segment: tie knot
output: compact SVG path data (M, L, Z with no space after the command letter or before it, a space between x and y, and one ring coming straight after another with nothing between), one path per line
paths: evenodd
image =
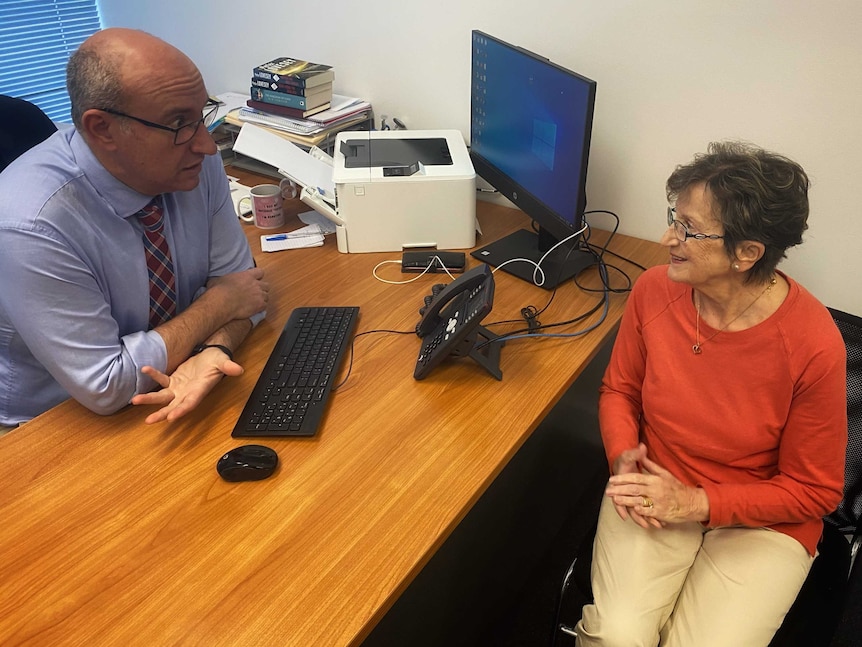
M146 228L152 230L157 230L161 228L163 211L156 197L143 208L135 214Z

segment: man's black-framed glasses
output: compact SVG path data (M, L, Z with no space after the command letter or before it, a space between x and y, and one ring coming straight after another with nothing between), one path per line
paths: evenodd
M205 105L201 118L175 128L153 122L124 113L120 111L108 108L100 108L104 112L134 120L146 126L174 133L174 145L182 145L188 143L195 135L202 123L207 129L214 123L218 109L218 103L209 99Z
M667 210L667 222L668 226L673 228L675 237L681 242L685 242L689 238L693 238L698 240L711 239L724 239L726 236L714 234L692 233L687 228L684 223L675 218L676 212L675 208L669 206Z

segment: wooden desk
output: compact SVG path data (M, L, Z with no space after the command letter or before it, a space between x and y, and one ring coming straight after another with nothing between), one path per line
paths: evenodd
M99 417L70 400L0 439L0 642L4 645L264 645L329 646L358 645L434 553L589 360L618 321L626 298L612 295L607 321L584 338L511 341L502 351L503 382L496 381L469 359L450 361L419 383L411 377L420 341L413 335L374 334L357 338L351 378L336 392L320 433L313 439L265 439L281 456L275 476L262 482L228 483L218 477L214 464L225 451L242 443L229 434L291 309L300 305L360 305L359 330L412 330L423 297L441 277L425 276L411 284L392 286L372 278L374 265L400 254L339 254L330 238L323 247L262 255L258 232L250 227L246 231L256 257L273 286L269 315L235 355L247 373L222 382L199 409L175 424L144 425L148 409L130 407L110 417ZM495 307L487 322L518 318L522 306L543 306L550 294L498 271ZM586 310L599 299L569 284L560 289L542 321L564 320ZM527 222L520 212L480 202L479 217L487 242ZM666 258L657 244L617 236L611 249L648 266ZM386 265L379 274L394 280L402 279L398 265Z

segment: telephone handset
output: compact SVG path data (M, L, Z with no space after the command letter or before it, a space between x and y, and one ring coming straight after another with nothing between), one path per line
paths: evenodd
M502 379L499 363L500 344L487 344L481 349L476 348L480 337L490 341L498 337L481 326L480 322L492 310L495 284L490 267L486 264L482 264L464 274L447 286L435 286L431 296L425 298L425 306L420 311L422 317L415 329L422 342L414 372L414 378L420 380L427 376L433 368L449 356L459 357L470 356L498 379Z

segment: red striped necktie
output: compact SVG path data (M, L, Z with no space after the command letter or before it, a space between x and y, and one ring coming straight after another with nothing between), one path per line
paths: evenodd
M150 305L149 328L154 328L173 317L176 312L176 294L174 270L169 247L163 232L163 210L157 197L135 214L140 220L144 228L143 241L150 285Z

